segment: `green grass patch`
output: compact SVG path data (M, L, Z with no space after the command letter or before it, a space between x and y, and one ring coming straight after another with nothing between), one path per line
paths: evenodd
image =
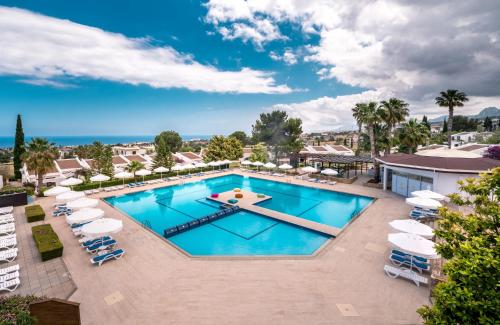
M57 235L50 224L45 224L32 227L32 232L35 243L43 261L45 261L62 256L63 250L63 246L59 239Z

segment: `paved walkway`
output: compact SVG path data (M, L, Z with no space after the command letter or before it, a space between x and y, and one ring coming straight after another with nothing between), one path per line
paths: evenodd
M79 246L63 218L49 218L65 246L64 260L79 289L70 298L81 303L82 324L277 324L413 324L421 321L414 310L428 302L429 288L419 287L408 281L388 278L383 271L389 248L387 238L389 221L406 216L410 210L403 199L391 193L354 184L336 184L332 189L379 198L313 259L289 259L193 259L180 252L163 239L154 235L117 210L101 201L100 206L109 217L123 219L125 229L114 237L127 254L120 260L109 262L100 267L91 266L88 255ZM38 200L45 207L51 206L52 198ZM306 185L322 187L327 185L302 182ZM264 174L254 176L267 178ZM293 180L297 184L303 181Z

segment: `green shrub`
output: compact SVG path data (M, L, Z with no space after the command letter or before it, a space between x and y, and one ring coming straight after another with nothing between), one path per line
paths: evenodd
M30 324L29 319L33 320L29 315L29 305L34 302L40 301L46 298L43 297L31 296L25 296L16 295L8 297L4 296L0 296L0 324L13 324Z
M25 212L27 219L28 223L33 222L40 221L44 220L45 215L44 211L40 205L31 205L25 207Z
M32 227L32 232L35 243L43 261L45 261L62 256L63 250L63 246L59 239L57 235L53 230L51 224L45 224Z
M29 195L33 195L34 191L35 190L31 187L19 187L5 186L4 188L0 189L0 195L5 194L10 194L26 192Z

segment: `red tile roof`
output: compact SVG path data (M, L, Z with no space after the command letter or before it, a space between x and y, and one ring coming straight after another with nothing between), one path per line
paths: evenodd
M200 159L202 158L198 155L192 152L181 152L182 155L190 159Z
M122 158L119 156L113 156L112 159L113 166L114 165L127 164L127 161L126 161Z
M75 159L61 159L56 161L57 164L61 170L68 169L81 169L82 167L79 162Z
M146 158L145 160L142 156L138 155L129 155L124 157L129 160L132 161L142 162L140 163L146 162Z
M349 151L351 150L346 147L341 145L331 145L332 148L337 151Z
M312 148L316 151L327 151L327 149L321 146L313 146Z

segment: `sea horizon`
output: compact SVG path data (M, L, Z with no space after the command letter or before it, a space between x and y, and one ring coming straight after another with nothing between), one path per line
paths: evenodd
M25 141L27 142L34 137L42 137L47 139L58 146L73 146L89 144L93 143L95 141L99 141L105 144L128 144L140 142L153 142L155 135L91 135L69 136L64 136L52 135L48 136L44 135L25 135ZM0 136L0 148L13 148L15 136ZM182 141L189 141L199 139L205 140L209 139L212 135L181 135Z

